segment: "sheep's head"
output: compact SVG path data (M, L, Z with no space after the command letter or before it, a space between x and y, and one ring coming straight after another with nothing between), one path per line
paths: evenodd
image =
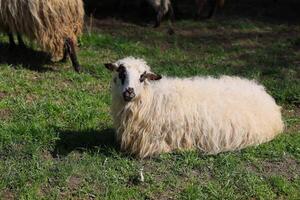
M113 77L112 86L114 91L117 92L124 101L128 102L133 100L140 95L141 91L145 84L149 84L149 81L153 81L161 79L161 76L155 74L151 72L149 67L144 60L131 57L128 57L117 61L117 62L113 63L109 63L105 64L105 67L114 73Z

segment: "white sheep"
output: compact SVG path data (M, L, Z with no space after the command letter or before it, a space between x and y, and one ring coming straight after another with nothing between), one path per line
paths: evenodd
M141 158L175 150L197 149L205 153L210 154L241 149L248 146L257 145L269 141L283 131L284 126L281 115L281 107L277 105L272 97L266 92L264 87L253 81L237 77L221 76L220 78L204 77L180 78L162 77L151 72L150 68L144 60L128 57L113 63L104 65L113 72L112 91L112 105L111 109L117 138L122 150Z

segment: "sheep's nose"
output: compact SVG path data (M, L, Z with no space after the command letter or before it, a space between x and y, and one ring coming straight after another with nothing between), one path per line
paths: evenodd
M123 96L125 101L130 101L135 97L135 93L133 88L128 88L124 91L126 92L123 92Z

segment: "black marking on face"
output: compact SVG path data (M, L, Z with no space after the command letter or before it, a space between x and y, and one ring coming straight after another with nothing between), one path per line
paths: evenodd
M127 71L126 73L126 68L122 65L120 65L117 71L118 71L119 75L119 79L121 80L122 85L124 85L126 77Z
M141 74L139 81L140 79L140 83L141 82L145 81L146 77L146 72L147 74L146 70L143 74Z

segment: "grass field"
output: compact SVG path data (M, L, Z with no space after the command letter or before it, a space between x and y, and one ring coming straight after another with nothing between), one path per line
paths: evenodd
M174 26L176 34L168 35L166 22L158 30L112 19L96 20L90 33L82 35L79 59L85 71L80 74L75 73L68 63L51 63L43 53L31 50L8 52L7 39L3 34L0 38L0 199L300 199L300 25L286 20L274 20L258 13L253 15L236 17L230 14L230 8L214 19L200 23L189 19L177 21ZM282 107L286 128L283 134L270 143L236 152L224 153L214 156L201 155L194 151L168 154L145 160L138 160L120 152L114 142L112 122L109 112L111 99L109 87L110 73L103 67L103 63L130 55L141 57L148 61L155 72L165 75L182 77L186 76L205 75L218 76L224 74L241 76L256 80L265 85L268 91ZM141 168L143 169L145 182L138 181Z

